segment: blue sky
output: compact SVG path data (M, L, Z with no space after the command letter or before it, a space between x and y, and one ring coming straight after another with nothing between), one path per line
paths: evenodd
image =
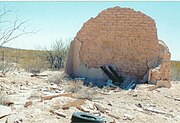
M40 48L45 47L49 48L52 42L58 39L66 40L73 39L76 35L76 34L81 28L84 22L85 22L92 17L96 17L98 13L107 8L116 6L132 8L137 11L140 11L148 15L153 18L156 22L158 33L158 38L166 43L170 50L171 54L171 60L180 60L180 18L180 2L0 2L0 7L5 5L10 7L14 7L17 16L22 20L26 20L30 19L30 22L28 22L30 25L29 30L39 30L39 32L35 34L29 35L24 36L17 39L13 42L9 44L11 47L29 49L36 49Z

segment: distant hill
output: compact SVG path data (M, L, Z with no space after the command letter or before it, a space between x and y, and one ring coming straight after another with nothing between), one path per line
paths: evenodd
M31 68L44 67L42 68L49 67L49 66L46 62L46 57L45 59L46 53L46 51L40 50L31 50L23 49L19 49L8 47L1 47L0 50L0 61L4 60L10 62L16 63L20 65L18 66L21 67L27 70Z
M19 67L21 67L25 69L26 70L28 70L32 68L36 68L40 67L46 69L50 66L49 65L45 57L46 55L46 51L40 50L35 50L19 49L8 47L4 47L0 48L0 61L2 61L4 56L4 60L6 60L10 62L13 62L19 64ZM180 61L176 61L172 60L171 63L171 79L176 80L180 80Z

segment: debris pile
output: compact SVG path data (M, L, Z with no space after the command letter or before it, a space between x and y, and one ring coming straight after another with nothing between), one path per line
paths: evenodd
M154 89L152 85L146 84L136 85L136 89L127 91L116 86L114 82L110 79L107 83L108 86L101 88L88 86L84 86L83 83L77 83L76 82L85 79L81 78L67 81L67 79L61 79L61 81L58 85L56 81L52 82L48 80L55 75L61 75L64 73L58 72L55 74L55 71L50 71L51 74L47 74L47 76L35 76L33 77L27 73L23 72L17 73L16 75L12 74L7 74L6 78L0 78L0 91L6 94L1 102L0 107L0 122L4 123L7 122L11 123L16 122L34 123L45 122L71 122L73 117L80 118L73 115L76 112L85 112L89 114L94 117L98 117L107 122L108 123L131 122L180 122L180 112L179 108L180 104L180 97L178 93L180 86L179 82L172 82L172 87L167 92L167 88L158 88ZM75 82L75 83L79 85L76 85L76 91L72 91L69 87L74 88L74 85L70 84ZM85 118L83 114L81 120ZM152 89L152 91L148 91L148 89Z

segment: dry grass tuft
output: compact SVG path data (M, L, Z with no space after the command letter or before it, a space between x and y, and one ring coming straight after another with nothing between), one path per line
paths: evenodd
M91 100L95 98L97 96L98 92L93 88L87 87L85 87L83 88L76 93L75 96L77 98L82 99L86 99Z
M74 96L79 99L86 99L91 100L98 94L96 90L96 88L88 87L83 85L83 81L77 80L79 81L71 81L67 82L65 86L64 85L64 89L68 92L70 92L74 93Z
M10 71L14 71L16 69L16 65L8 62L0 62L0 72L4 77L6 74L7 73Z
M61 73L57 74L54 74L50 76L49 76L47 81L48 83L52 83L57 84L57 85L62 84L62 80L63 76L62 77Z
M31 93L29 98L27 99L40 99L42 95L41 92L37 91L35 91Z
M68 81L65 86L65 90L68 92L77 93L81 88L82 90L83 84L83 82L81 81Z
M4 103L7 99L7 95L4 91L0 91L0 104L3 105L4 105Z

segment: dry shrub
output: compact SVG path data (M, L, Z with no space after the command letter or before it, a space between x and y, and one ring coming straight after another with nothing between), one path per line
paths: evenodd
M69 92L76 93L81 89L82 89L83 85L83 81L78 81L80 80L76 81L71 81L67 82L65 86L65 90Z
M35 57L31 59L25 59L21 60L21 67L27 71L33 73L34 74L33 70L34 71L39 71L40 72L44 70L48 69L48 68L44 60L45 59L42 59L38 57Z
M84 86L83 83L84 82L79 80L77 81L70 81L66 83L65 88L66 91L74 93L74 95L76 98L83 99L87 99L91 100L98 94L96 90L96 88Z
M12 71L14 71L16 68L17 67L13 64L9 62L7 62L3 61L5 62L0 62L0 70L1 74L5 76L7 72Z
M63 77L64 76L60 73L56 74L58 73L54 74L51 74L53 75L49 76L47 81L48 83L52 83L57 84L57 85L62 84L63 79L62 81Z
M39 98L43 95L38 91L34 91L29 95L31 96L27 99L41 99Z
M174 80L180 80L180 61L171 61L171 79Z
M81 89L75 94L76 99L77 98L82 99L86 99L91 100L96 97L98 93L95 89L96 88L85 87Z

